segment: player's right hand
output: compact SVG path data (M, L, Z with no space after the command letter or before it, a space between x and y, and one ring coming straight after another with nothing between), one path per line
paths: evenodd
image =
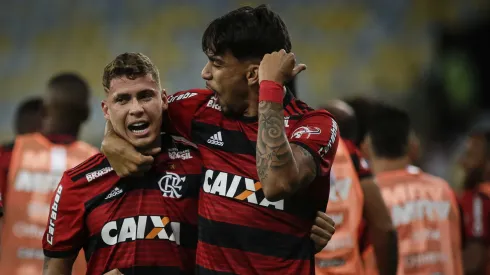
M140 175L150 169L154 159L152 156L160 152L161 148L154 148L147 152L144 155L139 152L129 143L117 135L114 131L110 122L107 122L104 138L102 142L101 149L102 153L106 156L110 164L119 177L124 177L134 175Z
M125 275L118 270L119 269L115 269L113 270L112 270L104 274L105 275Z

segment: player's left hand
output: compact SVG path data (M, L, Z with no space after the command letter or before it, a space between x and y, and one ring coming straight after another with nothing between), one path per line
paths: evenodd
M315 223L312 228L310 238L314 241L316 250L317 253L321 251L328 243L332 237L335 232L335 223L326 213L318 211L316 216Z
M259 83L264 80L268 80L276 82L280 84L284 84L293 78L302 71L306 69L306 64L300 64L296 65L296 62L294 53L288 53L284 50L280 50L280 51L265 55L262 60L259 67Z

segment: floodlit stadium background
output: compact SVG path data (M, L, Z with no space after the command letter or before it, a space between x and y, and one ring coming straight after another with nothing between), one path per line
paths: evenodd
M200 42L202 33L209 21L239 6L267 3L284 18L293 41L293 49L299 61L307 64L309 69L298 78L298 97L315 107L329 99L361 94L379 98L408 109L412 116L416 129L422 137L424 158L423 169L449 179L453 185L458 175L452 167L462 135L480 109L490 107L488 36L490 0L412 0L385 1L375 0L356 1L350 0L252 1L198 0L175 1L155 0L46 0L42 1L26 0L9 1L3 0L0 11L0 141L7 141L12 138L12 115L21 99L43 92L47 80L52 74L62 71L76 71L86 77L92 88L94 96L91 120L83 129L82 139L96 145L100 144L104 122L99 103L103 95L101 76L104 65L118 54L127 51L140 51L149 56L159 68L163 84L170 93L183 89L204 86L199 74L206 61Z

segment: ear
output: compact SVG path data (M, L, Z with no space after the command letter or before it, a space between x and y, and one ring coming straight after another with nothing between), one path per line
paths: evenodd
M101 100L101 105L102 111L104 115L104 118L109 121L110 119L110 117L107 103L104 99L102 102Z
M168 97L165 89L162 89L161 93L162 105L162 110L165 111L168 109Z
M255 85L259 83L259 64L249 64L247 70L246 76L249 87Z
M360 144L360 149L362 154L366 159L371 160L374 155L374 153L372 150L371 142L371 138L368 133L362 141Z

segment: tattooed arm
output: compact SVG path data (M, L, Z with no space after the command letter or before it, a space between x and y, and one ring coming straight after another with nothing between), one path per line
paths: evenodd
M76 256L68 258L53 258L45 257L44 262L43 271L43 275L70 275L72 271L72 267L74 262L76 258Z
M286 135L284 123L284 111L282 101L284 93L282 86L287 80L295 76L307 67L303 64L296 65L294 55L281 50L264 56L258 69L259 86L259 93L258 116L259 120L256 153L256 163L258 175L265 195L268 200L275 201L291 195L299 189L309 184L319 175L323 177L328 176L330 166L336 151L337 142L336 133L336 124L328 113L312 111L303 116L303 120L294 125L298 127L289 140Z
M316 164L311 154L304 148L295 144L290 144L286 136L284 125L284 112L282 104L262 100L259 104L259 121L256 154L256 164L259 178L261 182L266 198L270 200L279 200L293 193L300 188L300 186L309 184L315 178L317 171Z

